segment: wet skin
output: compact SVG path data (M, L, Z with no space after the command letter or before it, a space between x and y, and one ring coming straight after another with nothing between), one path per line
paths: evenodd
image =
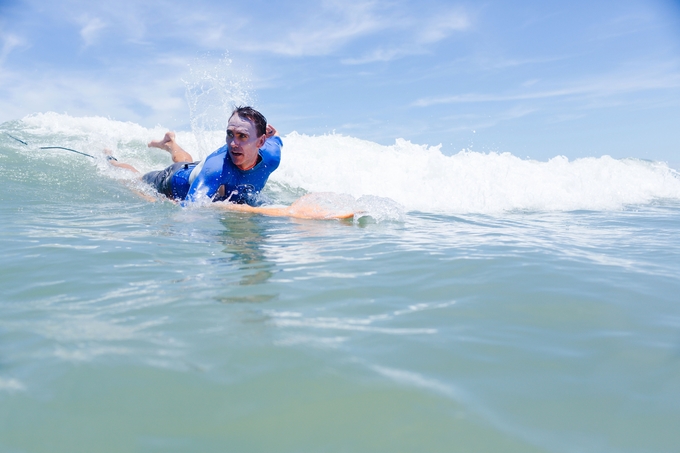
M227 130L226 142L232 162L241 170L248 170L252 168L257 164L258 158L258 150L263 146L266 139L266 135L257 136L255 125L251 121L246 118L242 118L235 113L229 120Z

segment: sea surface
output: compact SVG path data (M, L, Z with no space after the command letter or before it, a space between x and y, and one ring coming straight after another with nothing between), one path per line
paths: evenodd
M600 156L572 161L558 156L544 163L507 154L464 151L448 157L439 148L397 140L391 147L336 134L312 137L295 133L284 135L283 161L265 191L274 204L286 204L311 191L354 207L357 216L349 221L312 221L228 212L209 206L183 208L159 198L153 203L138 195L156 196L127 172L107 166L102 149L146 172L170 164L167 153L145 147L148 140L161 138L165 131L101 118L44 113L0 125L0 400L0 452L596 452L678 452L680 436L680 176L665 163ZM212 133L178 132L178 141L198 160L224 143L223 130ZM91 155L84 155L47 146L61 146Z

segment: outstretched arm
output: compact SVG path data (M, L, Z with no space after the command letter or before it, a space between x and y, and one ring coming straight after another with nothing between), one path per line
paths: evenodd
M316 202L316 194L307 194L295 201L292 205L280 207L272 206L255 207L244 204L234 204L226 202L213 203L213 206L223 209L233 211L253 213L277 217L290 217L302 219L322 220L339 219L348 219L353 217L355 213L353 211L341 208L337 209L328 208Z
M111 150L107 148L103 149L103 153L108 163L112 166L129 170L135 173L140 173L136 168L131 165L126 163L120 162L113 156Z

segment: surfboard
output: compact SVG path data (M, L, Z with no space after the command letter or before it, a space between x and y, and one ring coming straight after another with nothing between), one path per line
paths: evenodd
M352 218L356 212L340 207L336 208L332 206L324 206L318 202L318 194L309 194L300 198L289 206L271 206L255 207L244 204L220 203L215 203L219 208L231 211L244 212L266 215L266 216L285 217L314 220L339 220Z

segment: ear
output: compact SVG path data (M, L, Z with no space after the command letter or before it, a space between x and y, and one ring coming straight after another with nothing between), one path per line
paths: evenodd
M266 134L264 134L258 138L257 145L258 148L261 148L264 144L266 140Z

